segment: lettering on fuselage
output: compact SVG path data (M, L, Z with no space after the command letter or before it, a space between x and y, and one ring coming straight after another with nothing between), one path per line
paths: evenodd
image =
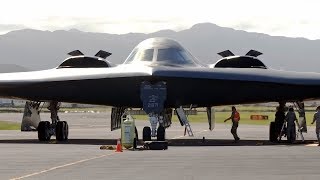
M150 82L145 81L141 83L140 92L140 97L143 103L143 107L144 111L148 114L153 113L159 114L159 113L163 112L164 108L164 103L166 99L167 93L166 87L166 83L162 81L159 82L155 84L151 84Z

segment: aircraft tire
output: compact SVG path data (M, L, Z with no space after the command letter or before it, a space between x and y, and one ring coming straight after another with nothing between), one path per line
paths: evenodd
M137 149L137 141L139 141L135 138L134 137L133 145L133 149Z
M58 121L56 127L56 140L60 141L64 141L68 139L68 125L66 121Z
M38 128L38 137L39 141L49 141L51 137L51 135L49 133L50 126L50 122L46 121L40 121L37 130Z
M149 126L145 126L143 129L143 141L151 141L151 128Z
M269 141L274 142L278 141L277 140L276 126L275 122L270 122L269 133Z
M64 134L63 133L64 136L64 140L68 140L68 136L69 132L68 123L66 121L62 121L64 125L63 128L64 128L64 132L63 130Z
M138 139L138 131L136 127L135 128L135 137L138 142L139 137Z
M165 141L165 128L163 126L159 126L157 130L157 141Z
M62 128L63 124L62 121L58 121L56 125L56 130L55 128L56 136L56 140L61 141L62 141L63 137L62 136L63 126Z

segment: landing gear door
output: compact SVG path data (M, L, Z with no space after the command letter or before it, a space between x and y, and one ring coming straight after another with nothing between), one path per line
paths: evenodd
M121 107L113 107L111 113L111 131L116 130L121 128L121 118L124 112L125 112L125 108Z
M39 108L40 104L41 103L37 102L26 101L25 105L24 112L21 125L21 131L34 131L37 129L38 125L41 120L40 117L40 113Z
M212 131L214 129L215 125L215 111L213 107L208 107L206 108L207 114L207 115L209 126L209 130Z
M157 84L152 84L149 82L145 81L141 83L140 92L140 98L143 103L143 108L146 113L149 114L151 113L158 114L162 113L164 109L164 105L167 95L166 83L162 81L155 83Z
M171 126L172 122L172 112L173 112L171 108L168 108L164 110L163 119L162 126L165 128L167 128Z

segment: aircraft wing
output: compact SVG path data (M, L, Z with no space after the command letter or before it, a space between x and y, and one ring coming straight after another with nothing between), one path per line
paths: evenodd
M112 98L120 98L116 95L125 94L128 92L129 88L124 89L123 87L131 86L133 84L127 82L131 79L135 79L135 77L143 77L151 75L147 67L142 67L129 69L125 66L117 67L103 68L77 68L55 69L40 71L29 72L11 73L0 74L0 96L5 98L26 99L36 101L44 101L55 100L61 102L69 102L80 103L112 105L113 103Z
M0 74L0 96L8 98L18 98L27 99L35 101L42 101L55 100L61 102L68 102L106 105L122 107L142 107L140 96L140 87L142 82L146 81L150 82L157 81L161 81L166 82L167 96L165 107L177 107L183 105L195 104L199 106L206 107L214 105L278 101L283 100L291 100L315 98L319 97L318 93L320 82L320 75L316 73L306 73L286 72L274 70L256 69L215 69L202 67L196 68L179 68L162 66L156 67L124 65L110 68L66 69L57 69L33 72L13 73Z

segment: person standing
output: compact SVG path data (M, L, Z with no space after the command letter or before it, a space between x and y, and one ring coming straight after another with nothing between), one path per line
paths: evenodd
M235 106L232 106L232 112L230 117L224 120L224 122L229 121L227 120L232 120L232 124L231 133L233 136L235 140L235 142L238 142L240 139L237 134L237 129L239 124L240 116L239 112L236 110Z
M311 124L315 124L313 123L316 122L316 133L319 147L320 145L320 134L319 136L320 130L320 107L319 105L316 109L316 113L314 115L313 120Z
M279 106L276 108L277 110L275 114L275 127L276 135L279 136L279 134L280 134L284 123L285 117L286 116L284 111L284 107L283 106ZM281 140L281 137L280 138Z
M297 121L296 115L294 111L293 107L290 107L288 113L286 115L285 120L287 123L287 138L290 143L293 143L295 140L296 136L295 121Z
M302 129L300 129L301 131L302 132L307 133L307 126L306 121L305 110L304 103L302 102L298 102L297 104L299 108L298 114L299 112L299 121L300 127L298 127Z

